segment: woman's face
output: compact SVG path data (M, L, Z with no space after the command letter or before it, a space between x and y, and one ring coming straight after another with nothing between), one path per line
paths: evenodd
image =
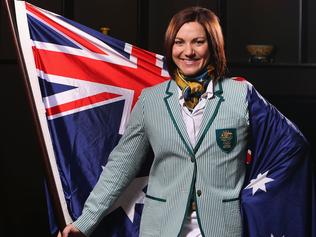
M172 49L172 58L174 62L180 70L185 76L193 76L197 74L208 64L210 56L207 38L205 31L202 25L197 22L190 22L183 24L176 35Z

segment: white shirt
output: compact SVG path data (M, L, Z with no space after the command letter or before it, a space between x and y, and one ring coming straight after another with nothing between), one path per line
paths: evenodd
M190 141L193 147L195 146L198 133L199 133L206 104L207 100L208 100L214 97L213 86L213 81L210 81L210 82L205 93L201 95L201 97L198 103L194 108L192 112L190 112L188 108L184 105L184 100L181 89L178 86L179 97L179 101L181 108L182 115Z
M181 107L181 111L182 115L190 141L193 147L195 146L198 134L199 133L207 100L208 100L214 97L213 86L213 81L210 82L205 93L201 95L201 97L198 103L194 108L191 113L188 108L184 105L184 100L181 89L178 86L179 98L179 102ZM197 219L197 215L196 211L194 211L188 215L181 231L181 236L186 237L198 237L202 236L198 223Z

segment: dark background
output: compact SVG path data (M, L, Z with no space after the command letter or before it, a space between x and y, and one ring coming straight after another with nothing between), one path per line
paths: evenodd
M113 1L81 0L35 0L29 2L48 10L65 16L83 24L98 30L102 26L109 27L111 36L157 53L163 53L162 48L163 34L170 17L178 10L191 5L201 5L214 10L220 18L226 41L226 49L229 65L229 75L236 76L242 76L254 84L259 91L282 112L299 126L312 145L312 154L315 155L316 135L316 80L315 76L316 68L316 14L316 2L312 0L285 0L274 1L266 0L211 0L207 1L169 0L152 1L148 0L117 0ZM31 113L24 90L24 86L18 66L13 42L4 10L4 6L1 1L0 10L0 42L1 112L1 147L0 151L1 163L0 180L1 188L0 235L13 237L35 235L44 237L50 236L49 232L44 187L44 171ZM276 45L276 52L274 63L249 64L245 46L252 43Z

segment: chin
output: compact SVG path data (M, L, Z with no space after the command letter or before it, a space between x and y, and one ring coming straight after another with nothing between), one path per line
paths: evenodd
M191 77L197 75L201 72L201 69L197 70L193 70L195 71L189 70L191 71L185 71L185 70L181 72L186 76L187 76Z
M192 65L191 67L186 65L185 67L180 68L180 71L182 71L183 75L191 77L197 75L202 71L204 67L202 67L199 65L200 66L195 65L195 66Z

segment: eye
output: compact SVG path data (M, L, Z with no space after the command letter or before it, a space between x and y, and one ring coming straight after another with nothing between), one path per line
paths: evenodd
M206 41L201 39L197 39L195 42L196 45L203 45Z
M178 39L177 38L174 42L174 45L182 45L183 43L183 41Z

